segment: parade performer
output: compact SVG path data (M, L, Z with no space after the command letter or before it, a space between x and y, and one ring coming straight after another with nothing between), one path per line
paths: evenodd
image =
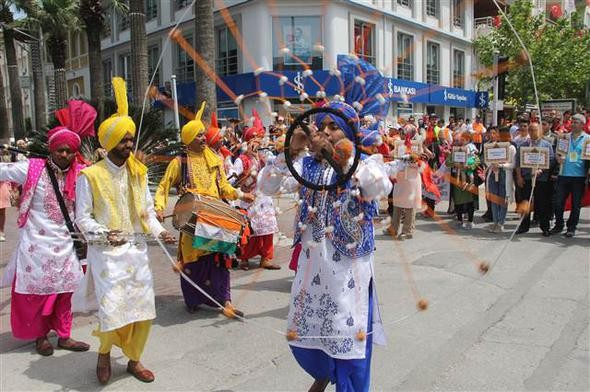
M377 213L377 204L373 200L387 195L392 188L380 154L375 154L361 163L353 181L348 181L340 191L317 191L303 187L299 189L301 202L296 218L295 245L302 244L296 275L293 282L288 320L288 337L292 351L298 363L316 380L310 390L322 391L329 382L336 383L336 391L368 391L370 382L370 363L373 343L384 344L384 335L377 305L376 289L374 279L373 254L375 247L372 219ZM338 165L345 171L351 157L355 130L340 117L332 114L319 113L315 120L320 131L314 134L311 145L313 155L304 157L300 165L294 166L303 178L321 185L333 183L335 171L324 159L322 150L333 156ZM282 189L288 192L296 191L300 184L284 169L273 163L262 170L262 191L272 195ZM358 118L353 108L343 102L331 102L328 107L338 110L358 124ZM307 137L292 136L291 146L296 146Z
M181 192L190 192L218 199L233 200L239 199L251 202L255 198L249 193L245 193L238 189L233 188L228 181L223 166L223 161L206 144L205 127L201 119L205 106L205 101L193 120L184 125L181 131L181 140L187 148L186 154L172 160L169 164L156 192L155 201L155 208L159 217L163 220L163 215L168 203L168 195L171 187L181 184ZM226 254L198 249L193 247L193 238L185 233L181 233L178 256L179 266L192 280L220 303L238 315L243 315L231 304L230 276L231 260ZM216 306L210 300L181 277L181 286L184 299L188 311L192 313L202 304Z
M98 309L99 326L94 333L100 340L97 368L97 377L100 383L107 384L111 375L110 352L113 345L120 347L128 359L127 371L142 382L153 382L155 375L141 364L140 359L146 343L155 314L155 299L151 269L149 265L147 244L141 234L151 234L173 244L174 239L157 220L147 182L147 168L132 154L136 125L128 114L126 87L123 79L117 77L112 79L117 108L117 113L102 122L98 131L98 138L101 145L107 152L106 158L81 172L76 186L76 222L83 233L101 233L107 236L108 244L90 244L88 251L89 269L94 283ZM127 236L135 237L127 242Z
M56 111L56 116L61 124L48 132L49 159L32 159L0 164L0 181L9 181L24 185L18 220L19 238L16 250L5 271L3 284L12 284L11 307L11 326L14 337L21 339L36 339L36 351L43 356L53 355L54 348L46 336L51 330L55 330L58 336L58 348L74 351L88 351L88 344L71 339L72 318L71 303L72 293L76 290L84 274L68 226L73 220L74 202L76 195L76 176L86 166L79 152L81 138L94 135L93 123L97 112L89 105L81 101L70 101L67 108ZM54 179L58 189L53 186ZM63 210L69 215L64 217Z
M240 208L247 210L253 232L247 243L240 248L240 269L249 270L249 259L260 255L260 268L272 270L279 270L280 266L272 262L274 254L273 236L278 230L275 208L271 197L257 193L254 203L244 202L239 203ZM252 126L244 132L244 140L248 146L247 151L239 156L234 163L229 175L236 180L234 184L244 192L256 192L258 174L264 166L266 158L259 150L265 133L261 120L256 110L253 110L254 121Z

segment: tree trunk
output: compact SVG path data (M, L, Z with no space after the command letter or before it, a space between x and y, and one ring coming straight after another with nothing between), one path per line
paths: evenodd
M45 126L47 121L46 96L46 92L44 75L40 42L38 41L31 41L30 44L32 66L34 94L35 126L36 130L41 130ZM35 35L40 36L40 33Z
M88 43L89 69L90 75L90 87L91 99L96 103L97 107L98 117L102 120L104 113L104 98L103 73L101 51L101 33L100 29L93 26L86 25L86 32Z
M148 86L148 69L147 46L147 39L145 27L146 20L145 11L145 0L130 0L129 5L130 34L131 46L131 73L132 99L135 104L141 106L143 103L145 93Z
M54 68L54 73L55 95L55 100L56 110L66 107L67 95L67 86L66 73L65 68Z
M47 123L46 89L40 41L34 40L27 40L30 46L33 80L33 92L35 116L35 128L40 131ZM21 5L29 18L36 20L38 19L38 3L34 0L21 0ZM40 26L36 23L31 23L30 30L30 34L40 40L44 40Z
M8 69L8 77L10 89L13 133L15 138L18 139L24 138L25 134L24 129L24 121L22 101L22 96L18 71L17 59L14 41L14 34L12 30L8 29L4 29L4 42L6 53L6 58Z
M202 57L212 71L215 71L215 53L214 30L213 7L213 0L200 0L195 3L195 49ZM206 101L207 103L203 118L208 121L212 112L216 112L216 86L215 81L208 77L206 71L197 65L195 81L196 83L196 106L199 107L202 101Z
M3 82L2 67L0 67L0 124L8 124L8 116L6 103L5 96L5 88ZM2 126L0 129L0 140L4 143L8 143L9 139L11 136L8 126Z

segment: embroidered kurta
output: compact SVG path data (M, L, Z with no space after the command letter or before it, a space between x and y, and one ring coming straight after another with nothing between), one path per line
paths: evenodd
M47 171L43 166L39 180L31 198L27 221L19 231L18 245L5 271L2 282L4 286L11 285L16 275L15 292L21 294L33 294L42 295L64 293L75 291L83 275L82 268L74 250L73 241L67 228ZM22 184L26 182L29 170L29 160L12 163L0 163L0 180ZM63 192L66 172L55 168L56 176L60 190ZM73 218L73 202L65 200L66 206Z
M287 328L297 333L297 339L289 342L290 346L312 349L319 349L331 357L341 359L365 359L367 341L356 339L357 332L367 332L369 313L369 298L373 300L372 326L374 343L385 344L385 338L377 303L373 262L374 240L372 220L377 211L374 203L361 201L346 191L338 195L333 191L321 192L300 188L300 196L303 201L297 214L295 243L302 246L297 269L292 288ZM377 161L370 160L366 165L362 163L356 173L358 182L362 192L365 184L370 189L371 197L385 196L392 190L385 168L376 168ZM296 162L295 168L305 178L317 184L330 184L334 179L334 170L328 165L309 157ZM279 166L270 165L261 173L265 180L262 189L268 193L282 188L286 192L294 191L299 185ZM368 296L372 281L373 296Z
M189 150L187 154L187 164L189 179L189 184L187 184L187 191L201 195L230 200L235 200L237 197L237 190L231 186L227 179L223 166L223 162L212 150L208 149L202 153L196 153ZM159 211L164 211L167 207L170 188L181 183L182 177L181 163L180 156L170 162L162 179L158 187L155 197L155 209ZM184 233L180 233L180 250L183 263L188 263L197 261L199 257L206 255L211 252L193 248L192 238Z
M272 198L259 191L258 185L263 180L260 176L260 172L262 168L261 160L255 157L249 157L248 172L258 173L254 177L244 172L244 165L241 158L237 158L229 174L239 177L245 174L248 175L242 186L242 191L247 192L254 191L256 198L254 202L250 203L243 201L237 201L236 205L243 209L247 209L253 233L252 237L269 235L278 232L278 223L276 217L276 212Z
M98 313L101 332L111 331L135 322L154 319L156 315L152 274L149 265L147 246L144 240L139 239L134 242L115 247L108 245L91 244L88 250L89 272L94 282L96 296L99 308ZM116 225L112 222L111 213L107 208L97 208L97 204L105 201L97 199L91 184L97 178L89 179L89 171L79 176L76 188L76 203L77 223L81 231L99 233L117 229L127 233L143 233L145 226L152 235L157 236L165 230L156 218L152 198L146 185L141 189L143 202L142 214L144 218L143 225L134 209L134 204L131 199L129 172L126 165L119 167L106 158L103 164L106 170L99 178L106 176L105 180L114 191L114 206L118 215Z

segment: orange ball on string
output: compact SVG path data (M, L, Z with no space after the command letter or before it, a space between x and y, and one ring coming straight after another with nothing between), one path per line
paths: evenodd
M367 335L363 330L359 330L356 335L356 339L359 341L364 341L366 339Z
M418 310L423 311L427 309L429 304L427 299L422 298L417 302L417 306Z
M224 307L223 312L224 316L225 316L231 319L231 318L235 318L236 315L233 309L227 308L229 307Z
M286 335L287 340L289 341L293 341L299 338L297 332L293 330L289 330Z
M479 269L480 273L485 274L489 271L489 264L486 262L481 262L479 265Z

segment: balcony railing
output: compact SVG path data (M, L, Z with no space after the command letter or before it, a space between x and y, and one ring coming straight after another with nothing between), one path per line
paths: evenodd
M483 35L486 35L492 30L493 26L493 22L494 18L490 16L486 17L476 18L474 20L474 26L475 36L476 38Z

